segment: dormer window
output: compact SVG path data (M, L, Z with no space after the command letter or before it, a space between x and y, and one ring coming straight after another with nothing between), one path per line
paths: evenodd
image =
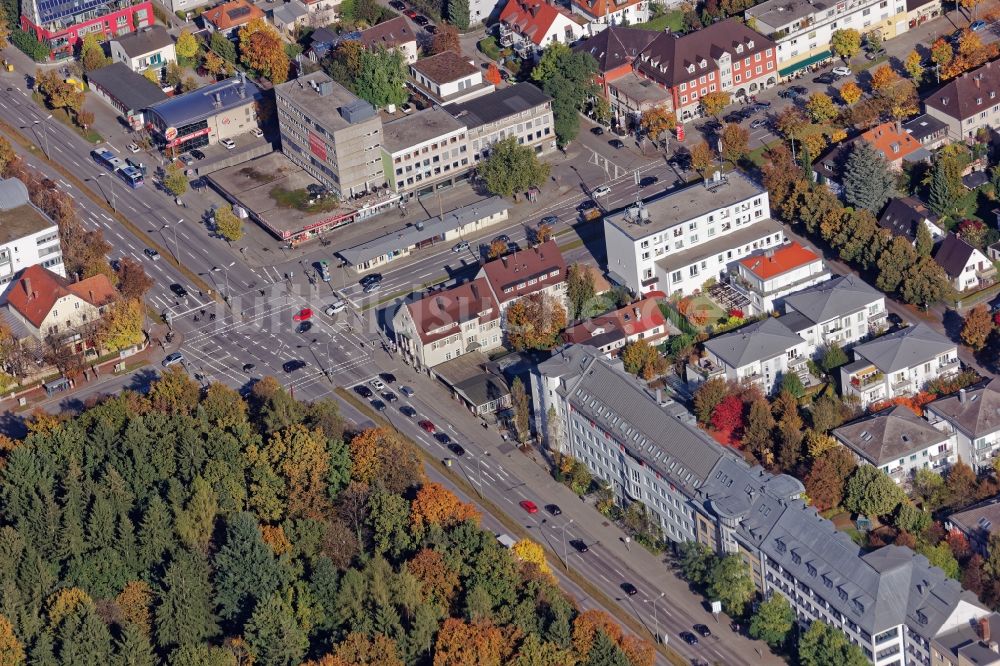
M754 43L751 39L749 42L748 40L747 46L749 49L753 49L754 47Z
M996 93L995 91L991 91L990 94L990 99L994 99L996 97Z
M699 64L700 68L704 69L707 68L707 61L703 59L704 60L701 60Z
M695 68L694 64L692 64L687 67L687 72L689 73L693 73L695 72Z
M742 44L738 44L735 49L735 51L737 54L741 54L743 51L743 46Z
M977 105L981 105L983 100L981 99L983 98L979 97L976 102Z

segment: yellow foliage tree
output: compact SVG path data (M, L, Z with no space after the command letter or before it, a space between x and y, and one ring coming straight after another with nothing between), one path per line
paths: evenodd
M438 634L434 648L433 666L500 666L506 663L512 653L516 639L521 636L518 629L498 628L486 619L469 623L455 618L448 618L444 622Z
M703 176L710 170L714 163L715 159L715 153L706 141L701 141L690 148L691 166Z
M0 666L19 666L24 663L25 653L23 646L16 636L13 626L6 616L0 614Z
M378 482L390 493L401 493L416 481L423 479L422 467L411 447L385 428L375 428L366 430L354 436L350 441L349 446L352 463L351 474L352 479L368 485Z
M143 331L142 327L144 316L143 304L137 299L123 299L117 301L107 308L100 322L98 339L102 348L112 351L116 351L140 344L143 338Z
M871 85L873 90L877 92L885 89L899 81L900 77L890 65L884 64L876 69L872 74L872 78Z
M536 565L543 573L550 574L551 570L547 563L543 548L537 543L528 539L523 539L514 544L512 551L516 558L523 562Z
M124 621L133 623L149 637L151 629L151 615L150 610L153 599L153 594L149 584L144 581L130 581L117 596L115 600Z
M59 589L49 596L47 613L49 620L49 626L53 628L58 627L65 618L73 613L82 606L93 606L93 601L85 591L76 587Z
M265 525L260 527L260 529L263 541L269 546L275 554L279 556L291 552L292 546L281 525L273 526Z
M806 433L805 441L807 450L810 458L814 460L818 458L826 452L838 446L837 442L832 436L810 429Z
M159 70L152 68L148 68L143 72L143 76L148 80L155 85L160 86L161 82Z
M849 105L852 105L862 98L863 92L859 86L854 81L849 81L839 90L839 95L844 102Z
M677 127L677 122L675 114L664 107L660 106L647 110L642 113L640 119L640 126L652 141L658 141L663 133L672 130Z
M187 60L193 59L197 53L199 46L197 40L189 30L185 27L180 33L177 39L175 46L176 55L180 58Z
M729 105L731 97L728 92L719 91L714 92L710 92L700 98L700 104L703 110L706 115L717 116L725 107Z

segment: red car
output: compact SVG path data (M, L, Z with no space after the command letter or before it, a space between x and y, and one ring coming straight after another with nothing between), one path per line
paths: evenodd
M536 504L529 500L524 500L518 503L524 510L530 514L534 514L538 512L538 508Z
M313 315L313 310L306 308L301 310L293 316L293 320L299 322L310 320Z
M432 434L436 432L436 427L431 421L427 420L421 420L418 424L422 429L428 433Z
M418 12L412 9L411 9L404 11L404 15L411 19L411 20L416 18L418 16Z

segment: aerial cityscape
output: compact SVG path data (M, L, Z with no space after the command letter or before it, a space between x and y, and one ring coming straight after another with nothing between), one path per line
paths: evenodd
M1000 666L1000 2L993 0L209 0L1 0L0 26L0 666L684 666L784 664L807 666Z

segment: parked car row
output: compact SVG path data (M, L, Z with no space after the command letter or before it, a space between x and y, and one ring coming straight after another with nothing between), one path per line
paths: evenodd
M393 9L400 12L428 33L432 35L437 32L437 27L426 17L418 13L418 11L412 7L408 8L406 3L401 0L391 0L388 4Z

